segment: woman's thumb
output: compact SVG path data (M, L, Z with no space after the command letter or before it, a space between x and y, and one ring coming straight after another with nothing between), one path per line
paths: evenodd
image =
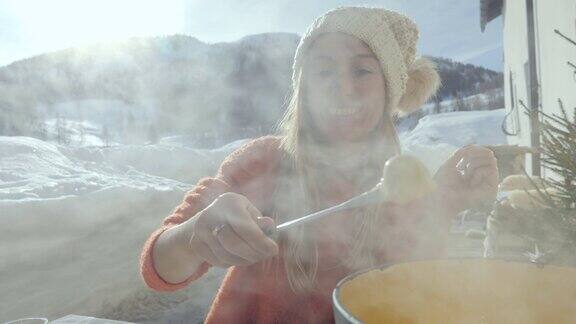
M264 217L259 217L256 219L256 223L265 234L270 237L275 234L276 230L275 222L272 218L263 216Z

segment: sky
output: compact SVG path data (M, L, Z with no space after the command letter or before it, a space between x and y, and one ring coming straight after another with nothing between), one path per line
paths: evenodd
M0 0L0 66L31 56L66 48L87 45L99 42L115 41L138 36L153 36L177 34L189 35L209 43L234 41L246 35L269 32L289 32L301 35L315 18L331 8L347 5L377 6L402 12L414 19L419 26L421 36L419 46L420 54L445 57L498 70L502 70L502 28L501 17L489 24L485 33L480 32L479 17L479 0L378 0L365 1L341 0L123 0Z

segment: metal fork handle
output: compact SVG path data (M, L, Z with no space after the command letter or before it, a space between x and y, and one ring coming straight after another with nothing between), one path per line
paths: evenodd
M370 190L352 198L342 203L310 214L278 225L275 229L276 232L286 230L293 227L299 226L326 216L339 212L356 208L377 204L384 201L384 197L381 190L381 183L380 183Z

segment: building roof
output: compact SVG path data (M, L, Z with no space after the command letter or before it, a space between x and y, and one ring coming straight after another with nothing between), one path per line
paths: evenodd
M484 31L487 24L494 19L502 14L503 2L505 0L480 0L480 24L482 32Z

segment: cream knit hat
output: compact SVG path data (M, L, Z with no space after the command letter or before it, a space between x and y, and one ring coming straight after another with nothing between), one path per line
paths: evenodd
M407 17L396 12L380 8L354 7L340 7L329 11L315 20L302 37L296 51L293 68L292 82L295 87L297 77L301 71L306 53L316 37L321 34L329 32L341 32L355 37L366 43L379 60L387 85L387 109L398 110L402 113L408 113L417 109L429 99L436 91L440 84L440 79L432 62L422 57L416 58L416 45L418 38L418 29L414 22Z

